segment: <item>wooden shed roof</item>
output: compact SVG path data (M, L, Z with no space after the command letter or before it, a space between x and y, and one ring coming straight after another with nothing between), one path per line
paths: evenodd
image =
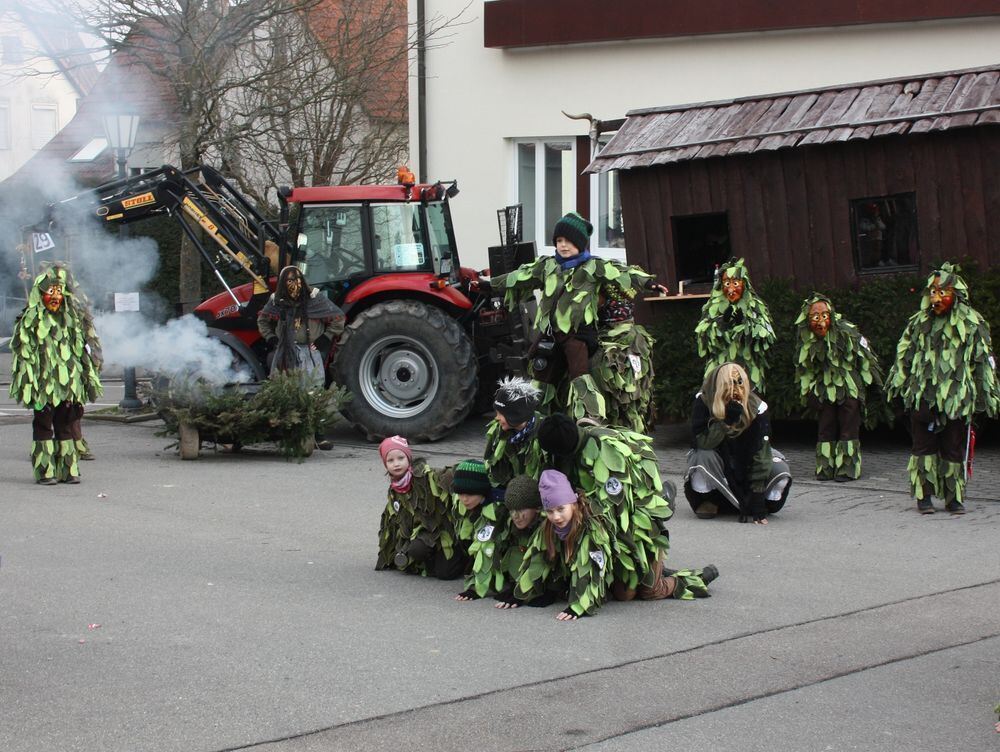
M1000 64L993 66L729 100L628 111L624 125L588 167L587 172L638 168L706 158L909 133L919 133L1000 122Z

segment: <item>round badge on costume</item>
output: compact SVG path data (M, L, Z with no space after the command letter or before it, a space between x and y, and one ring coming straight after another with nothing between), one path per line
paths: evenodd
M393 508L397 513L400 509L400 504L398 500L394 500L393 503Z
M493 525L487 524L483 528L479 530L476 536L480 542L484 542L491 539L493 533L495 529Z
M607 481L605 485L605 491L611 496L617 496L623 491L623 485L617 477L611 476Z
M605 565L605 559L603 551L598 550L590 553L590 558L598 565L599 569L603 572Z

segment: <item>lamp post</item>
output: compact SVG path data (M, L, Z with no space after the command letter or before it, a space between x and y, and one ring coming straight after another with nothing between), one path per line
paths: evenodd
M117 167L117 175L119 179L127 178L127 160L134 147L140 119L139 114L122 112L103 114L103 124L109 147L113 149ZM126 367L123 369L124 395L118 406L124 410L134 410L141 407L142 403L137 397L135 367ZM123 222L119 227L119 238L123 239L129 237L128 226Z

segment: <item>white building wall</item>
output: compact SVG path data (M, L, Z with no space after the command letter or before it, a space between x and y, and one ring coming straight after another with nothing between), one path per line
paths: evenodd
M8 16L0 16L0 37L19 37L27 58L20 64L4 64L0 57L0 117L6 120L0 123L0 131L6 128L9 135L5 142L0 142L0 181L6 179L32 157L48 140L41 137L40 129L54 106L55 112L55 128L50 135L57 133L74 117L77 105L77 93L50 60L37 55L38 43L25 27Z
M488 246L498 244L496 210L514 201L513 139L587 135L588 122L569 120L560 113L589 113L603 121L623 117L627 110L724 99L994 64L1000 51L1000 18L759 33L510 50L485 49L482 3L474 3L466 13L469 24L450 27L445 44L427 51L427 178L458 178L461 191L452 208L463 265L486 267ZM426 0L427 17L458 14L467 0ZM416 79L410 76L411 165L417 172ZM410 0L412 21L415 1Z

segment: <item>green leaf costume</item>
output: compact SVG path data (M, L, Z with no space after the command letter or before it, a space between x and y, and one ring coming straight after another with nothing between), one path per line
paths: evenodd
M505 306L514 311L520 303L533 299L536 290L542 292L533 325L539 332L570 334L583 327L600 327L599 346L594 372L544 390L543 405L556 404L550 409L577 417L591 417L607 422L613 416L623 415L632 418L628 424L644 429L650 408L651 390L642 388L625 389L622 382L630 375L633 382L652 381L650 358L651 337L643 329L641 334L629 332L623 321L613 334L601 319L601 307L610 300L632 301L653 277L637 266L628 266L616 261L592 257L572 269L563 270L555 257L546 256L490 280L493 288L504 293ZM637 372L628 361L629 351L644 360ZM618 401L626 401L626 406L618 406Z
M958 274L959 268L947 263L928 277L928 288L939 274L943 285L954 285L956 302L946 315L935 315L931 309L929 295L925 292L921 302L921 309L910 318L897 346L896 357L886 379L886 398L901 400L906 410L915 411L925 402L939 416L939 420L969 420L976 413L984 412L994 418L1000 409L1000 391L998 387L989 324L970 304L968 286Z
M490 483L494 488L504 488L515 475L527 475L536 479L544 468L543 453L538 443L537 428L544 416L536 412L533 423L522 440L517 441L516 432L503 430L496 419L490 421L486 430L486 445L484 458Z
M843 405L850 400L857 400L865 410L867 426L873 427L877 422L884 403L879 393L882 383L882 372L877 358L856 326L836 312L830 300L821 294L815 293L804 301L795 325L799 345L795 362L795 377L803 404L812 401L821 405ZM855 435L845 438L820 437L816 449L817 477L823 479L838 477L853 479L860 477L861 469L860 439L854 431ZM824 337L817 336L810 327L809 314L811 306L821 301L829 307L830 325Z
M514 525L504 504L497 502L484 504L471 538L468 550L471 561L471 571L465 582L466 588L472 590L481 598L506 592L513 589L523 556L534 533L534 529L520 530Z
M456 534L452 516L453 511L451 494L442 476L447 472L429 467L424 459L413 460L411 486L408 492L400 492L390 487L387 504L381 518L379 536L379 549L376 570L395 569L394 556L401 551L405 551L408 543L418 539L431 548L440 548L449 560L455 555ZM426 563L410 560L401 570L425 576L429 573Z
M658 559L664 559L670 545L659 524L672 517L672 510L664 494L664 487L650 437L622 427L585 426L578 426L579 441L571 466L561 468L575 488L580 488L603 514L615 542L615 555L613 559L613 579L632 590L641 585L652 586L654 578L653 566ZM673 491L668 489L668 494L672 502Z
M612 579L613 537L607 520L601 516L600 509L594 504L591 516L584 521L572 552L568 551L565 543L552 533L556 555L552 560L547 555L546 530L552 525L547 520L537 527L525 551L517 576L514 597L527 602L541 596L547 591L567 591L569 604L566 610L578 616L594 614L605 601Z
M914 421L925 415L928 419L921 421L922 429L914 432L914 449L908 465L912 493L922 511L933 511L929 497L930 493L961 507L964 498L965 474L964 464L942 447L936 450L927 444L928 436L950 435L970 423L975 414L984 412L994 418L1000 409L1000 389L998 385L989 324L970 304L967 284L959 275L960 267L947 262L929 276L919 311L911 317L897 345L896 358L887 376L885 390L887 400L900 400ZM941 287L954 287L954 303L950 310L939 315L931 308L930 289L938 278ZM964 439L964 432L959 430L958 440Z
M38 412L64 405L82 405L99 397L103 392L99 376L100 360L99 342L85 300L78 299L75 285L66 266L55 264L36 277L25 308L16 321L9 345L12 353L12 379L9 393L12 398ZM79 476L77 448L73 440L36 439L32 446L32 464L36 481L68 480ZM62 286L63 303L54 313L43 304L42 294L52 285Z
M644 434L653 423L653 405L654 375L652 363L653 338L644 327L629 320L614 324L600 333L597 356L593 366L593 378L597 388L606 398L606 422L611 425L625 426Z
M708 375L713 369L726 362L736 362L745 367L753 384L762 391L767 363L767 351L775 341L772 319L766 303L756 295L743 259L731 260L724 265L708 299L702 309L701 318L695 329L695 334L699 355L706 360L704 375ZM722 288L722 278L727 275L744 281L744 291L741 297L734 305L727 299Z

